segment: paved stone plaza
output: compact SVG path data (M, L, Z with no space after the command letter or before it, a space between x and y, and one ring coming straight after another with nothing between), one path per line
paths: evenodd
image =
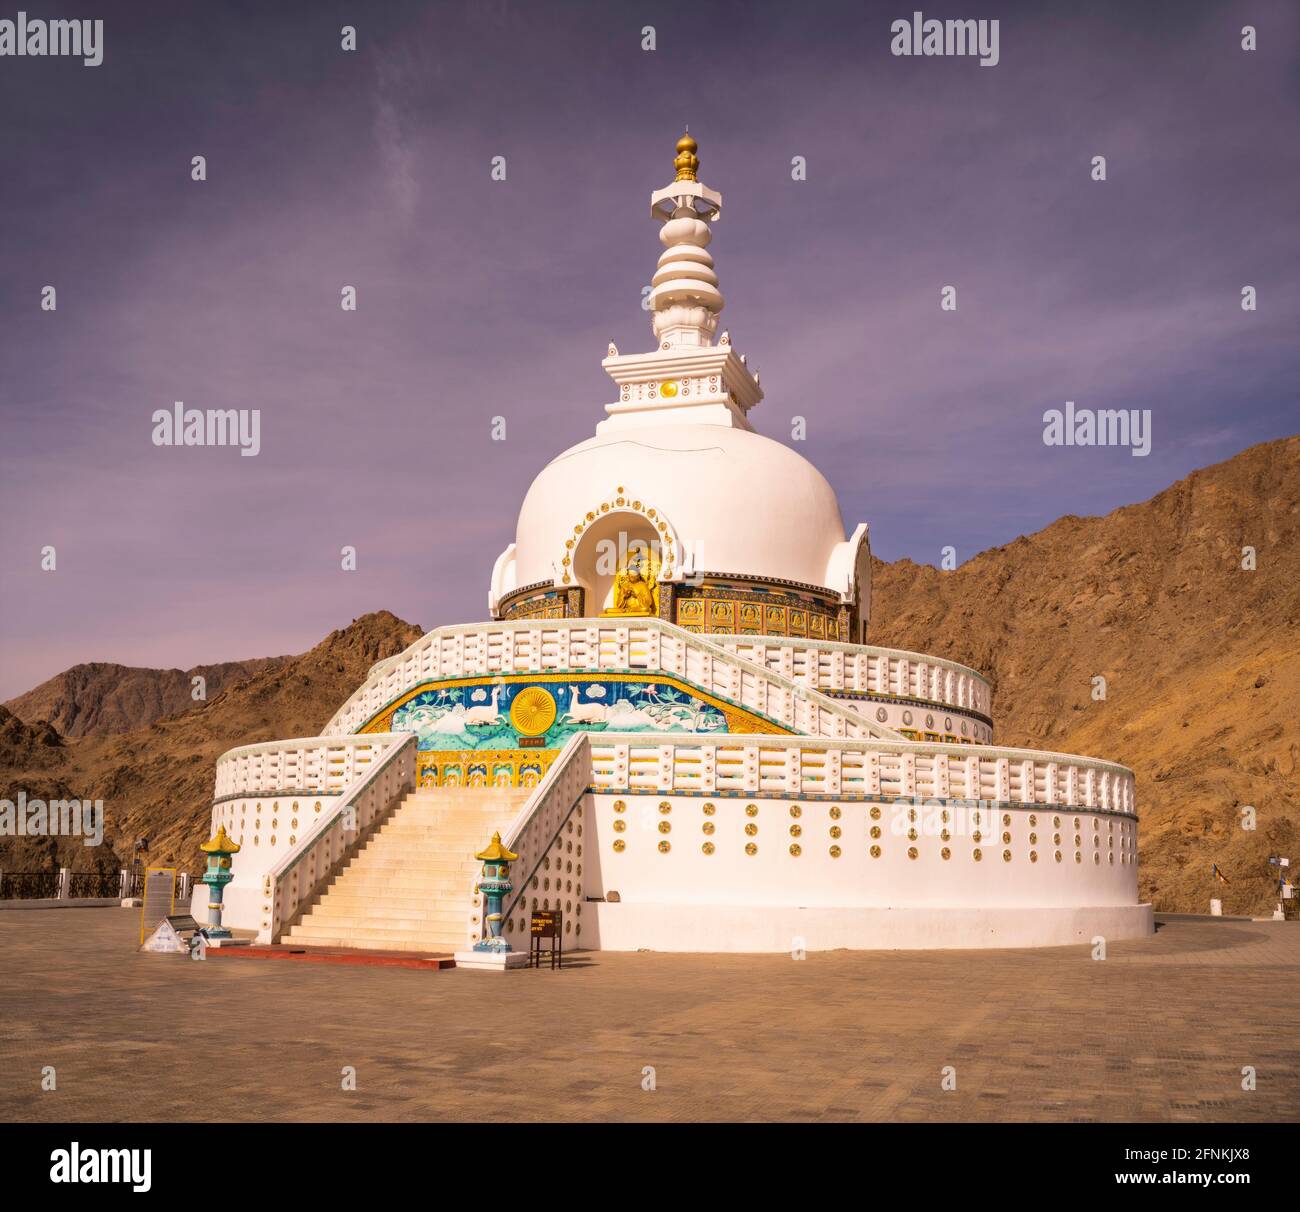
M0 1121L229 1120L841 1120L1292 1121L1300 1110L1300 924L1174 920L1151 940L1113 944L1101 963L1084 946L1030 951L812 954L801 963L785 956L579 953L564 972L442 972L137 954L138 913L115 909L0 912ZM41 1069L57 1070L57 1091L41 1092ZM357 1069L357 1091L341 1090L343 1066ZM944 1066L956 1069L957 1091L940 1090ZM1241 1069L1256 1068L1258 1089L1243 1092ZM656 1090L642 1089L645 1067L654 1068Z

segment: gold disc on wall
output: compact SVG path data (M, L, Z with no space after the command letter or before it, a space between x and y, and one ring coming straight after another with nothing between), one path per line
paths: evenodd
M557 716L557 704L552 694L540 686L533 686L525 689L513 698L509 714L512 726L520 735L533 736L544 734L554 722Z

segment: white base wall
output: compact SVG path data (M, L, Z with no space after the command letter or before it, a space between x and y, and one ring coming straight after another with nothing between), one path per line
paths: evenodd
M618 951L789 953L793 951L937 949L1014 948L1090 944L1098 935L1109 942L1149 936L1154 930L1152 905L1129 906L1016 908L818 908L632 903L590 903L584 906L582 948Z
M262 911L262 888L257 885L241 884L238 878L225 887L223 894L223 912L222 923L227 929L258 930L264 915ZM209 890L206 885L196 884L193 890L190 912L201 924L207 924L209 905Z

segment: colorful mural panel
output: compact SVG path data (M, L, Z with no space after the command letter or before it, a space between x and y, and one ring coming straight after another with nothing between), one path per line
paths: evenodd
M789 731L772 721L672 679L639 677L623 673L596 675L584 672L540 677L528 674L431 682L415 687L372 717L359 732L414 732L418 735L417 778L420 786L457 785L535 786L540 781L561 747L578 732L726 734L731 733L784 733Z
M393 711L389 727L392 731L417 733L420 752L439 751L513 750L522 748L559 749L577 732L675 732L697 734L728 731L725 711L682 690L656 682L603 680L565 683L505 682L439 686L420 691Z
M553 751L521 750L502 750L483 753L435 751L420 752L417 759L417 780L421 787L443 786L471 786L488 785L527 788L538 784L556 755Z

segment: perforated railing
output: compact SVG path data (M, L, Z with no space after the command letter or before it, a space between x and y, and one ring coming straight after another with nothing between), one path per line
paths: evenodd
M677 626L655 619L617 620L592 619L479 624L432 630L401 654L375 666L365 682L327 724L324 735L352 733L398 696L424 682L453 678L531 673L619 672L662 673L805 735L900 739L896 731L869 720L789 676L743 658Z
M989 681L975 671L939 657L900 650L789 637L718 634L707 634L704 639L774 672L778 672L817 689L918 699L990 717L992 710L992 690Z
M326 736L285 740L237 747L222 754L217 760L214 799L218 801L238 796L267 796L292 792L339 793L356 781L394 745L406 739L403 735L369 734L362 736Z
M976 747L917 742L832 741L801 737L739 737L707 742L665 734L654 736L603 733L591 738L590 762L593 785L601 790L774 793L799 797L867 795L885 797L954 799L1069 806L1133 815L1135 811L1134 775L1124 766L1081 756L986 746Z

